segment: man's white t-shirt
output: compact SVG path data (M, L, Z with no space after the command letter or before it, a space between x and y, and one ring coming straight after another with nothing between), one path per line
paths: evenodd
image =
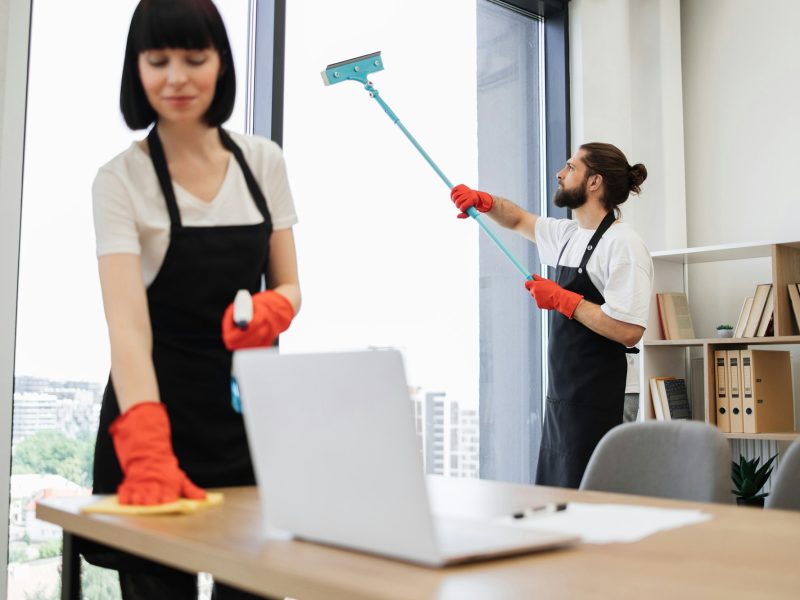
M638 394L640 391L638 365L638 361L635 357L638 355L630 354L626 354L627 366L627 372L625 394Z
M100 168L93 184L93 207L97 256L119 253L140 254L145 287L152 283L161 267L170 242L170 221L166 201L161 191L150 156L135 141L130 147ZM231 155L224 180L215 198L210 202L202 201L174 182L173 186L183 226L210 226L259 224L264 220L253 199L237 161ZM298 223L282 151L277 144L264 138L228 132L240 148L266 199L274 230L287 229Z
M653 266L651 256L640 236L628 225L623 222L616 222L604 233L593 252L586 267L591 281L604 298L601 310L608 316L621 321L645 327L647 326L653 281ZM538 217L535 227L535 238L541 263L555 267L557 261L561 266L578 267L595 230L583 229L574 220ZM565 249L559 261L559 254L566 243Z

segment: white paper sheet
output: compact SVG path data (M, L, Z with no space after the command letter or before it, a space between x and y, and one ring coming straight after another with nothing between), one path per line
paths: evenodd
M569 503L566 510L516 520L511 517L502 517L500 521L518 526L579 536L584 543L594 544L623 543L635 542L658 532L703 522L710 520L713 516L699 510L667 509L634 505L608 504Z

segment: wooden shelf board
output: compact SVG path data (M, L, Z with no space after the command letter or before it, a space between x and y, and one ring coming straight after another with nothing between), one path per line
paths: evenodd
M800 438L800 432L778 432L776 433L762 433L758 434L750 433L723 433L724 436L731 439L742 439L765 440L788 441L793 441Z
M710 262L771 257L772 253L772 246L776 244L800 248L800 243L795 240L784 242L763 242L740 244L731 244L651 252L653 260L671 262L681 264L696 264Z
M643 342L643 345L647 347L678 347L701 346L705 343L703 339L684 339L682 340L651 340Z
M782 432L760 433L738 433L722 432L725 437L729 439L746 439L759 440L792 441L800 439L800 432ZM655 421L655 419L645 419L645 421L650 422ZM703 422L705 421L699 420L697 422Z
M653 340L645 341L644 345L648 347L668 346L677 347L701 346L705 344L720 345L762 345L793 344L800 343L800 335L793 335L789 336L752 337L746 338L705 338L674 340Z

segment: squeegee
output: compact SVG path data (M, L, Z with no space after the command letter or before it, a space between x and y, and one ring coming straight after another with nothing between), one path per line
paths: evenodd
M375 99L388 116L400 129L442 180L450 191L453 187L452 183L412 135L400 121L396 114L392 111L368 78L370 74L383 70L383 64L380 51L328 65L321 74L325 85L331 85L345 81L356 81L362 84L371 97ZM476 220L481 228L527 280L533 277L512 254L489 227L478 211L474 207L470 207L466 212L471 217Z

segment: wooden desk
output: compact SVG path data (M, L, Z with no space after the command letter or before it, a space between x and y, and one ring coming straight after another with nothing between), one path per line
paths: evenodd
M431 569L310 543L266 540L261 530L261 515L255 488L225 488L225 504L192 515L163 517L126 517L79 514L79 507L91 498L52 499L39 502L36 517L59 525L68 533L82 536L186 570L210 572L218 579L244 589L274 597L290 596L299 600L426 599L445 600L547 598L800 598L800 513L663 500L642 497L459 479L429 478L432 501L436 512L465 516L508 514L523 507L549 502L576 501L606 503L629 503L676 508L699 508L714 515L711 521L658 534L632 544L589 545L445 569Z

